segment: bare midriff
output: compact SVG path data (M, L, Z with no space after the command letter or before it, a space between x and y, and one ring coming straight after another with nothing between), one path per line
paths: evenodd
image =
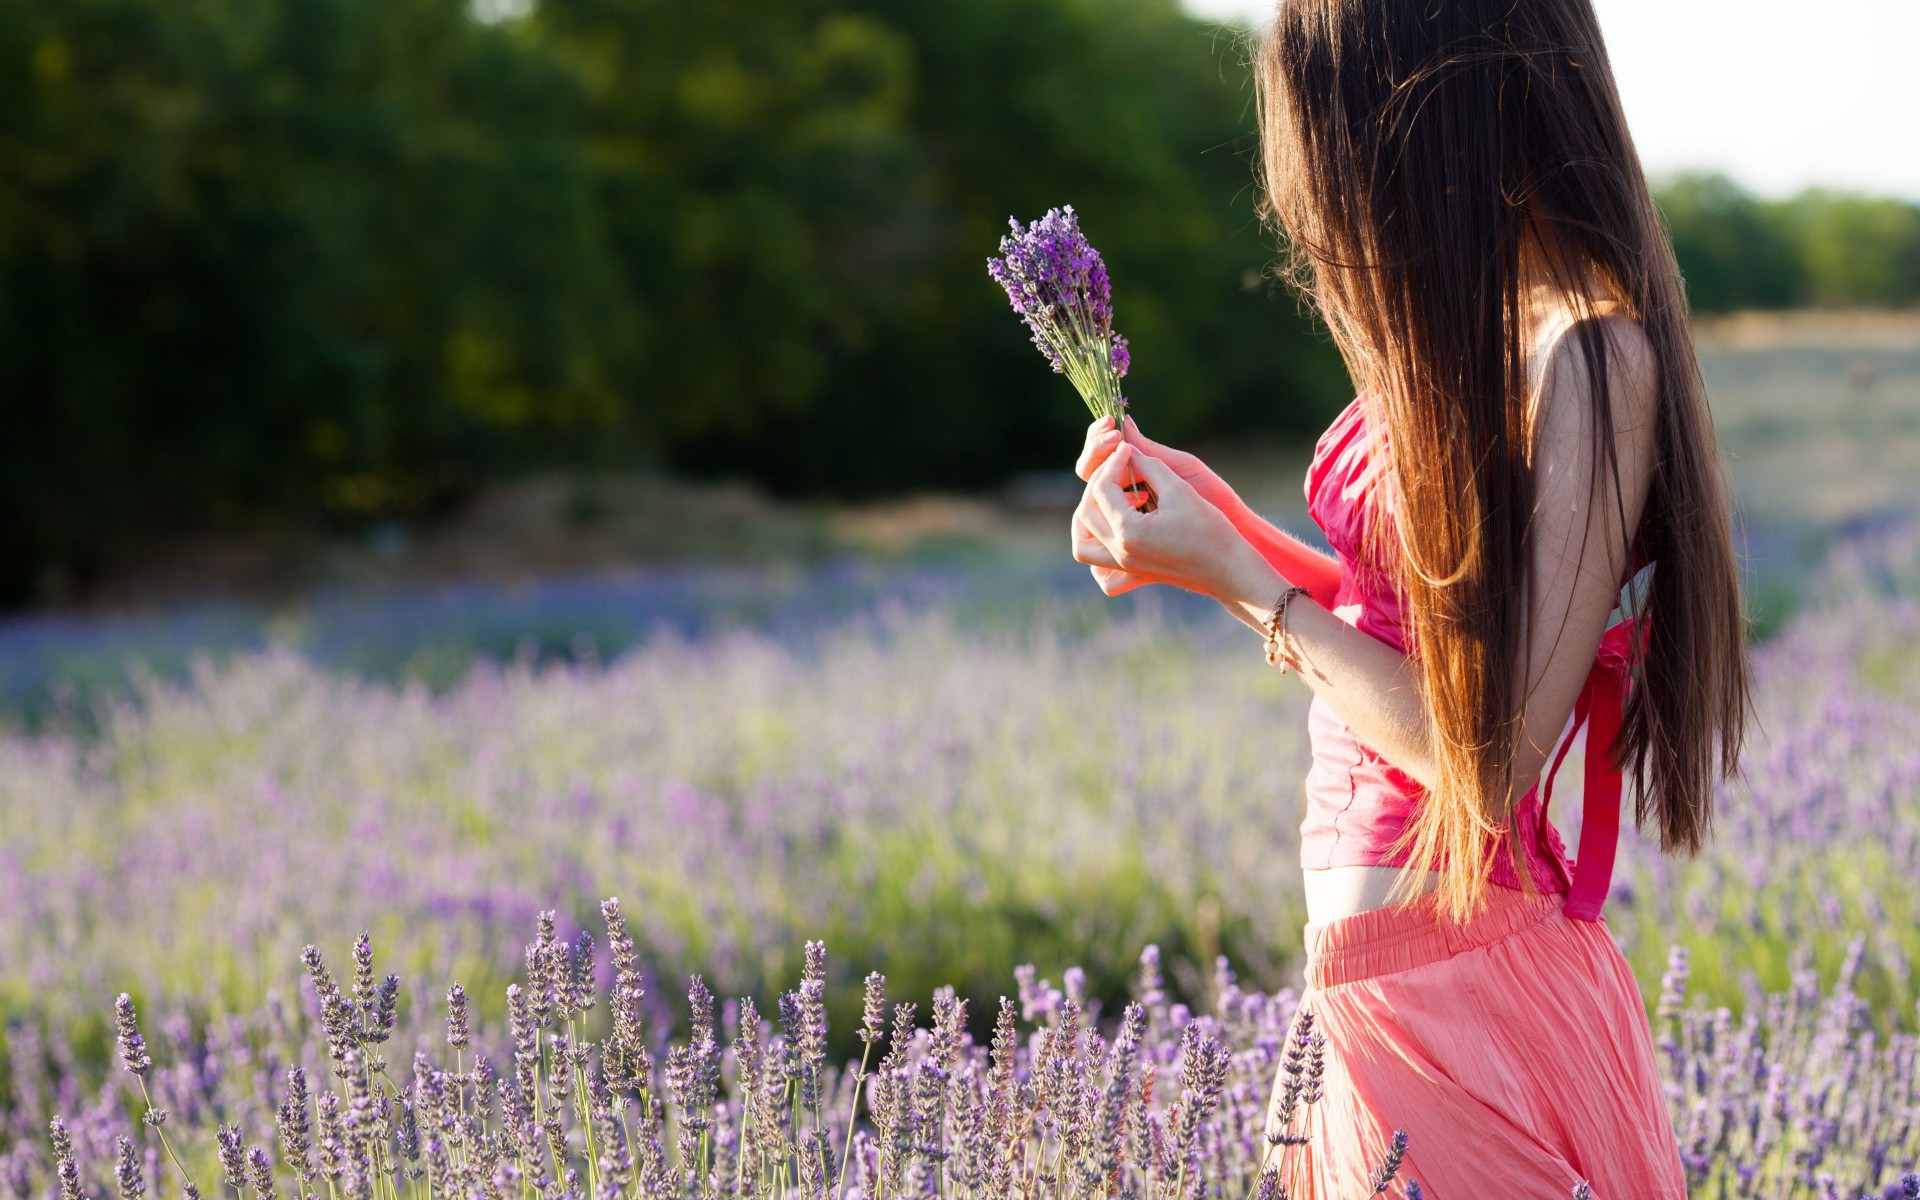
M1412 869L1394 866L1355 865L1303 870L1308 922L1321 924L1361 912L1386 906L1395 884ZM1441 876L1433 870L1411 871L1419 878L1407 896L1420 895L1433 890Z

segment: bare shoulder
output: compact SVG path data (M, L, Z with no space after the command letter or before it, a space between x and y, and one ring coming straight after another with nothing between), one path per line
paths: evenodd
M1547 352L1532 413L1532 439L1536 453L1579 453L1592 446L1594 425L1593 383L1588 360L1588 343L1594 340L1604 347L1608 404L1616 447L1624 469L1651 448L1659 391L1658 359L1641 324L1624 314L1607 314L1572 326L1555 339ZM1595 340L1580 336L1583 328L1599 336Z

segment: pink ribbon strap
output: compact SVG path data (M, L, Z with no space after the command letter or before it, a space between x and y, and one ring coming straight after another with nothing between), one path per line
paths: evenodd
M1630 669L1644 648L1646 621L1642 614L1611 625L1602 636L1595 662L1576 701L1572 726L1547 774L1542 797L1541 819L1544 825L1554 779L1582 723L1589 721L1584 776L1583 814L1578 854L1565 911L1570 918L1599 921L1610 886L1618 840L1623 782L1621 772L1612 765L1613 748L1623 720L1623 708L1630 684Z

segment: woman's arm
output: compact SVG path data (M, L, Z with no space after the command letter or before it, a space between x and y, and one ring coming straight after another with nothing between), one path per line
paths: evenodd
M1629 530L1637 526L1653 467L1653 419L1657 392L1651 352L1636 325L1608 319L1614 350L1609 359L1620 489L1604 471L1590 496L1588 484L1597 446L1585 369L1577 357L1577 339L1564 338L1549 359L1534 427L1537 492L1532 566L1540 586L1528 607L1527 638L1537 650L1525 672L1515 791L1522 794L1540 774L1570 715L1618 596L1629 552L1617 524L1615 496L1622 496ZM1261 630L1275 599L1294 579L1277 569L1233 530L1231 540L1184 508L1181 479L1144 454L1116 452L1088 484L1095 511L1085 516L1093 540L1107 552L1107 564L1207 591L1250 627ZM1434 784L1428 714L1418 692L1412 660L1398 650L1345 623L1319 604L1294 602L1288 623L1302 658L1301 676L1352 727L1361 740L1425 787ZM1160 507L1150 514L1126 509L1115 479L1128 462L1155 487Z
M1279 573L1308 587L1316 597L1331 598L1339 588L1340 574L1337 559L1284 532L1247 505L1241 496L1203 461L1191 453L1163 445L1144 436L1130 415L1125 422L1125 441L1172 469L1204 499L1220 510L1236 530ZM1091 424L1075 471L1085 481L1122 442L1109 416ZM1094 574L1108 594L1119 594L1139 582L1097 567Z

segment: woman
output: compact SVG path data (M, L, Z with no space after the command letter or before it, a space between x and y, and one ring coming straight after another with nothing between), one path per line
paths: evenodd
M1073 521L1074 552L1110 595L1159 581L1209 594L1269 639L1270 659L1314 689L1302 853L1308 908L1305 1010L1325 1037L1326 1093L1272 1156L1294 1196L1364 1196L1396 1127L1411 1135L1402 1170L1434 1200L1563 1196L1583 1181L1603 1200L1686 1194L1639 989L1600 915L1612 864L1622 771L1634 777L1637 821L1657 828L1664 851L1696 851L1709 829L1716 776L1734 771L1751 705L1727 492L1687 328L1680 278L1631 144L1589 0L1284 0L1258 57L1265 213L1287 238L1296 280L1326 322L1360 393L1320 440L1306 483L1310 509L1336 553L1328 557L1264 523L1201 461L1103 421L1092 427L1078 469L1088 485ZM1545 814L1541 787L1581 724L1589 726L1582 843L1571 861ZM1626 585L1632 619L1608 626Z

